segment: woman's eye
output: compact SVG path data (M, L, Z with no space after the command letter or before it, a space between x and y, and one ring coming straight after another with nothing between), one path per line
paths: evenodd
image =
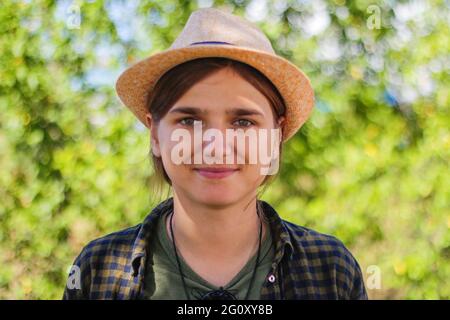
M248 127L254 124L250 121L246 119L239 119L235 121L234 124L241 127Z
M193 126L195 121L197 120L193 118L184 118L180 120L179 119L179 123L183 125L189 126Z

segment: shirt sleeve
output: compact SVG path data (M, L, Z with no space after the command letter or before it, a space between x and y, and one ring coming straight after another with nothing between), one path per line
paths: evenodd
M89 291L91 279L90 272L89 254L86 246L76 258L70 268L69 274L66 282L62 300L82 300L89 299Z
M368 297L365 286L361 269L355 258L354 260L355 265L354 276L352 286L350 294L350 299L353 300L368 300Z
M339 299L350 300L368 300L368 296L365 287L363 274L360 266L356 259L346 246L339 240L337 240L338 246L338 263L342 272L345 276L340 279L345 279L345 285L340 287Z

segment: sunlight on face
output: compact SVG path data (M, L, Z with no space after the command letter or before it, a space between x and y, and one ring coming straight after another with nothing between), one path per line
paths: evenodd
M161 156L164 167L171 180L174 191L194 201L203 203L210 206L221 206L237 202L246 197L256 195L257 188L265 178L261 173L261 163L250 162L251 155L258 154L258 144L245 142L245 149L238 148L238 138L232 139L225 139L227 131L241 129L244 133L253 130L257 132L275 128L274 112L266 97L243 78L229 68L224 68L200 81L193 86L174 104L166 115L162 118L157 127L157 143L152 147ZM173 155L174 149L180 145L179 141L173 141L172 134L177 131L189 132L188 148L183 156L193 160L189 163L174 164ZM223 135L223 140L199 138L200 140L194 138L194 123L196 130L200 128L205 133L210 128ZM203 155L206 150L213 150L210 154L223 161L217 163L208 163ZM234 160L231 164L224 158L231 154ZM245 159L245 163L236 161L240 157ZM201 160L195 163L194 159Z

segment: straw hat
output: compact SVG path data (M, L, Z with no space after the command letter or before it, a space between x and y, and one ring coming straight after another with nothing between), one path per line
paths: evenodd
M120 75L116 83L116 91L122 101L136 116L147 127L145 116L148 111L146 104L148 98L152 93L152 89L160 77L167 71L177 65L190 60L206 57L225 57L245 63L257 69L269 79L279 91L286 105L286 118L283 128L283 142L292 137L308 118L314 105L314 93L309 80L305 74L292 63L274 52L270 42L263 32L249 22L235 15L213 8L204 8L195 11L191 14L181 33L167 50L157 53L131 66Z

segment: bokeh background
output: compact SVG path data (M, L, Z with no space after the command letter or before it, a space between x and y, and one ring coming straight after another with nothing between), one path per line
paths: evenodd
M297 0L180 1L166 0L130 1L20 1L2 0L0 6L0 299L60 299L64 290L68 269L84 245L94 238L140 223L156 204L167 196L156 193L152 186L154 179L149 157L149 137L147 131L120 102L114 91L114 84L121 71L138 60L168 47L181 30L191 12L200 7L214 6L242 16L260 26L270 39L276 51L302 68L310 78L316 93L315 109L310 119L284 147L280 176L266 191L263 198L274 206L284 219L338 237L350 249L361 265L371 299L450 299L450 194L449 1L351 1Z

